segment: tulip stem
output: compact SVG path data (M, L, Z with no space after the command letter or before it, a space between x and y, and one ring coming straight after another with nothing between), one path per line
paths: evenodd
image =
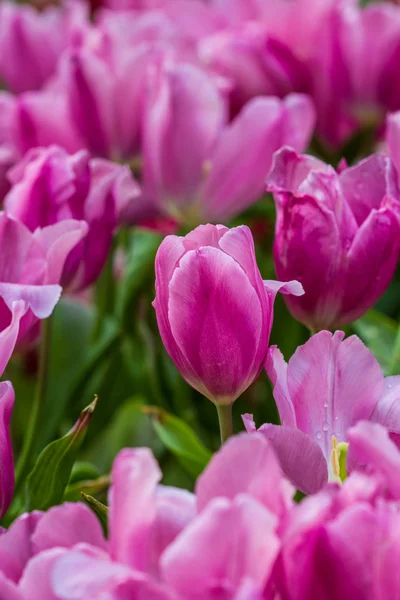
M50 354L52 321L52 316L42 322L39 364L39 370L34 398L21 451L16 468L15 497L20 489L30 471L33 464L38 436L40 431L47 390L48 378L48 370Z
M232 404L228 404L226 405L217 405L217 410L219 423L221 442L222 446L228 438L233 434L232 409Z

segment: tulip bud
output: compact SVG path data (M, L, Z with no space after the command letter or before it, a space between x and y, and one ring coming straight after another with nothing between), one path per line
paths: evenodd
M273 318L273 303L276 292L281 288L284 293L304 293L296 281L285 285L278 282L263 282L256 263L253 239L249 229L244 226L229 229L221 225L205 225L197 228L185 237L169 236L162 242L156 257L156 298L154 302L160 333L167 351L185 380L202 394L218 405L230 405L255 379L259 373L266 355Z
M382 155L373 155L353 167L341 169L340 175L331 167L311 156L300 155L288 148L284 148L277 153L269 176L267 189L273 193L277 209L276 235L274 246L274 259L277 276L284 279L295 278L301 282L306 293L303 298L287 298L288 308L295 317L313 330L332 329L348 324L360 317L375 304L392 279L400 253L400 194L397 184L395 170L389 158Z

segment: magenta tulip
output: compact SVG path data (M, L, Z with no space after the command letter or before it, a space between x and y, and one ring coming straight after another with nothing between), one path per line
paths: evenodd
M260 22L251 21L235 27L225 28L201 40L199 46L199 53L201 61L208 67L228 80L231 84L230 97L231 110L235 115L252 98L265 95L283 97L292 92L307 92L311 90L310 74L308 69L294 54L286 43L269 36L265 25Z
M11 382L1 382L0 385L0 518L5 515L10 505L13 498L14 488L14 469L13 454L10 435L10 423L14 400L14 391ZM3 346L3 333L0 334L0 352L3 356L4 351ZM8 354L8 349L6 348L6 354Z
M386 140L388 148L389 154L392 160L397 172L398 178L398 182L400 182L400 111L389 115L387 119L386 128Z
M285 148L276 153L267 188L273 193L277 208L276 236L274 246L274 257L277 276L284 279L298 279L304 287L305 295L300 299L286 298L287 304L293 316L314 330L334 329L354 321L370 309L383 293L392 279L400 255L400 193L397 185L395 169L390 159L382 155L373 155L353 167L344 169L338 175L331 167L311 156L300 156L290 149Z
M266 370L274 386L274 395L281 421L281 426L266 424L259 429L271 442L280 460L283 471L296 487L305 493L311 493L320 489L329 480L340 480L335 453L336 443L347 442L347 430L361 420L371 420L385 425L394 437L400 433L400 377L390 377L385 380L380 367L370 350L355 335L344 340L344 333L339 331L332 335L329 331L322 331L312 337L305 345L298 348L287 364L277 347L270 348L266 363ZM244 420L248 431L256 431L251 415L245 415Z
M66 260L71 251L84 237L88 231L85 221L68 220L42 229L38 227L33 234L22 222L0 212L0 241L3 248L0 261L0 336L5 336L8 340L8 347L6 363L11 354L16 339L22 340L38 320L49 317L58 301L62 290L59 284Z
M14 137L13 132L16 116L16 100L12 95L5 92L0 92L0 201L1 203L10 186L9 182L7 179L7 173L10 167L18 160L19 154Z
M129 169L104 160L96 159L89 160L89 154L84 150L71 156L59 147L51 146L44 149L36 149L27 154L21 163L17 164L9 173L9 178L13 186L4 201L6 211L22 222L33 232L38 227L44 227L72 219L84 221L88 224L88 233L82 241L68 257L63 270L61 284L75 290L86 288L96 280L102 269L109 253L119 214L138 193L137 185L131 177Z
M273 302L277 292L302 294L302 289L298 282L281 283L277 282L263 282L256 263L253 239L249 229L244 226L229 229L221 225L200 226L184 237L169 236L162 242L156 257L156 298L154 302L161 337L168 353L185 380L202 394L217 404L231 404L253 382L260 372L267 351L273 316Z
M296 94L287 96L284 101L274 97L261 97L250 100L232 123L228 123L225 100L212 78L202 70L192 65L180 63L176 65L165 65L153 76L149 85L150 95L143 118L143 146L144 158L143 187L146 198L161 210L190 225L209 221L218 222L232 218L260 198L263 192L265 179L271 166L273 153L284 144L290 144L299 150L307 147L314 125L314 108L308 97Z
M71 3L62 9L50 7L41 12L28 5L19 5L5 0L0 7L0 78L12 92L18 93L42 87L55 71L60 55L67 46L79 40L79 31L84 27L85 19L85 12L83 6L78 3Z
M123 450L115 460L112 475L113 482L110 497L110 544L106 553L93 546L82 544L65 552L55 560L51 575L54 593L57 598L100 598L105 588L113 598L151 598L157 600L213 600L218 597L234 600L261 600L263 588L270 575L281 543L277 532L280 519L290 511L293 490L283 478L273 451L262 435L250 436L243 434L230 440L212 460L197 483L196 496L184 491L159 485L161 473L156 462L148 449Z

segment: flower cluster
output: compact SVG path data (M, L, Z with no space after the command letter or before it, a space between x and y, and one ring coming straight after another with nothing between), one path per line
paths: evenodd
M400 4L391 1L321 0L34 0L23 2L0 2L0 376L8 380L0 382L0 600L385 600L400 597L400 367L399 283L400 231Z
M161 472L151 452L145 448L121 451L114 462L109 500L109 539L105 540L100 524L90 510L81 504L67 503L43 513L38 512L20 517L0 539L0 589L2 598L42 600L86 598L177 600L209 600L220 599L250 600L325 598L396 598L400 590L395 566L399 551L400 453L380 425L361 422L349 430L354 458L370 468L369 474L355 470L341 487L333 483L296 506L292 498L294 489L281 473L279 463L270 443L259 433L239 435L227 442L215 456L197 482L194 493L160 484Z

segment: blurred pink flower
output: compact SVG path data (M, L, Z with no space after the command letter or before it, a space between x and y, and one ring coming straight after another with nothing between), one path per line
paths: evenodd
M13 185L4 202L7 213L20 220L32 231L39 227L45 227L71 219L75 219L86 222L88 226L87 234L66 259L60 284L76 290L88 287L97 279L107 259L116 227L121 213L127 210L128 205L135 200L139 193L138 188L128 167L121 166L101 159L90 159L88 152L83 150L71 156L62 149L54 146L32 150L25 155L24 159L9 172L9 179Z
M23 223L1 211L0 216L0 240L2 248L0 263L0 331L11 337L9 357L16 340L22 340L38 320L49 317L59 299L62 289L59 284L66 260L72 250L83 239L87 232L87 224L83 221L69 219L42 229L38 228L32 233Z
M105 541L95 516L82 504L68 504L50 509L46 514L34 513L20 517L7 532L0 534L0 593L7 599L52 600L56 598L103 598L105 593L119 600L128 597L153 598L159 600L213 600L216 596L234 600L261 600L262 590L269 577L280 543L277 531L280 519L290 510L293 490L281 475L279 465L269 444L262 436L243 434L229 441L213 459L197 483L195 495L183 490L159 485L161 473L151 452L144 448L123 450L114 462L109 500L109 542Z
M78 42L81 36L81 30L85 27L86 13L83 3L77 2L66 3L63 9L52 7L47 7L41 12L28 5L15 4L6 0L0 4L0 78L11 91L18 93L41 88L55 72L59 58L65 48Z
M144 116L143 137L144 166L143 179L143 193L147 200L191 226L208 220L216 222L230 219L259 199L263 191L265 178L271 166L273 153L284 144L290 144L299 149L307 147L314 125L314 111L311 101L304 95L291 95L282 101L274 97L257 98L249 102L231 124L227 122L226 102L212 79L203 71L193 65L185 64L170 65L165 64L158 71L154 70L150 88L150 95Z

